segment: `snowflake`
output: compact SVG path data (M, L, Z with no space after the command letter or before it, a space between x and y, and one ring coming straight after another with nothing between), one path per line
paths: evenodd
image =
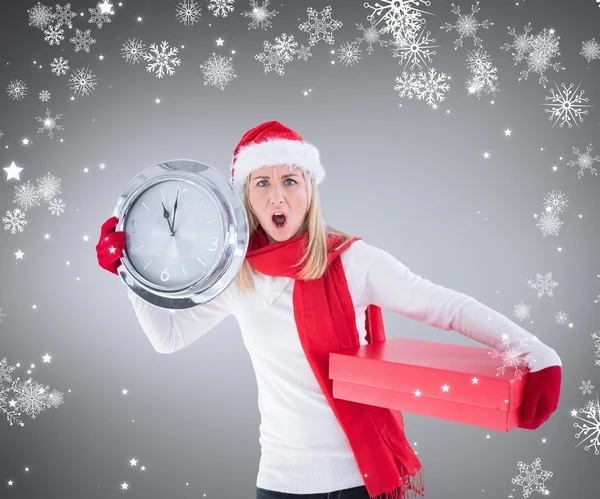
M356 39L361 44L364 40L368 45L366 50L369 55L373 52L373 44L378 43L381 47L385 47L389 46L390 42L386 40L381 39L379 30L375 28L375 24L373 20L370 21L371 26L364 28L362 24L356 23L356 27L363 32L362 37Z
M63 131L63 125L57 124L57 120L62 118L62 114L58 114L54 117L50 117L50 112L47 108L45 117L37 117L37 121L43 125L38 129L38 133L42 133L47 130L49 138L53 138L54 134L54 130L59 131Z
M136 64L141 63L144 58L147 51L146 45L138 38L132 38L123 43L122 47L121 52L122 57L130 64Z
M56 26L60 27L64 25L70 29L74 26L72 24L72 20L78 15L70 9L72 4L68 3L64 6L57 4L55 10L55 22Z
M520 303L514 306L513 315L522 321L523 320L530 317L530 311L531 307L527 305L523 302Z
M36 187L28 179L28 181L19 185L15 186L15 194L13 202L16 203L23 212L25 212L34 207L39 206L41 201L39 193Z
M29 17L29 25L37 28L42 29L49 25L55 18L55 14L52 12L52 8L38 1L35 6L27 10Z
M527 279L527 284L533 289L537 290L537 297L540 298L546 294L550 297L554 297L553 289L558 286L558 283L552 280L552 273L550 272L543 276L539 273L536 273L536 279L535 283L532 279Z
M96 24L99 29L101 29L104 23L111 23L112 21L111 16L111 12L104 12L99 5L94 8L88 8L88 12L90 13L90 18L88 19L88 23Z
M310 47L305 47L302 43L299 48L298 51L297 59L302 59L306 61L309 59L307 58L312 56L312 55L310 51Z
M589 439L589 445L584 446L584 450L588 450L593 447L595 455L600 455L600 403L597 395L595 402L594 400L588 401L579 411L573 410L572 415L584 423L582 424L577 422L572 425L581 430L575 436L577 439L584 434L587 437L577 444L576 447L580 445ZM584 414L584 417L577 416L577 412Z
M52 215L60 216L61 213L64 213L64 209L66 205L64 203L62 199L55 199L57 198L53 199L49 202L48 210L51 212Z
M568 315L565 311L560 311L555 314L555 322L559 325L563 325L567 323L568 321Z
M228 13L234 11L234 5L235 0L208 0L209 5L207 6L208 10L214 11L213 14L216 18L220 15L223 17L227 17Z
M174 75L175 71L173 67L181 65L181 60L175 56L178 54L178 49L174 47L169 47L168 42L164 41L160 43L160 48L155 44L150 44L150 52L145 52L143 56L146 62L149 62L146 68L148 72L156 71L157 78L163 78L166 71L167 75Z
M46 90L42 90L39 94L39 98L42 102L46 102L51 99L51 94L50 92Z
M97 84L97 80L96 75L89 70L89 68L81 68L71 72L68 85L71 90L74 91L76 95L81 96L89 95L93 93Z
M436 99L441 102L445 99L444 93L450 89L449 84L444 81L447 77L444 73L436 74L436 69L430 69L427 74L421 71L418 74L410 73L410 77L406 72L402 72L402 77L396 77L396 84L394 89L399 92L400 97L407 97L411 100L415 95L418 100L426 99L427 104L437 109Z
M243 16L252 19L247 29L255 29L259 27L266 30L272 26L270 19L276 16L279 12L274 10L270 12L267 7L269 6L271 0L263 0L263 4L259 7L257 0L250 0L250 6L252 10L241 14Z
M581 56L585 58L589 63L590 61L600 59L600 44L593 37L591 40L582 42L582 47L580 53Z
M194 0L182 0L176 7L176 18L179 22L184 24L186 26L192 26L200 21L202 16L201 12L201 8L198 3Z
M572 82L567 89L564 83L561 83L563 91L557 88L558 92L556 95L554 89L550 89L552 96L545 96L546 101L550 100L552 104L542 104L547 106L551 106L551 109L545 109L545 113L551 113L550 120L556 115L556 119L553 128L561 117L560 128L567 122L568 127L572 128L572 120L578 128L577 119L582 123L584 115L588 114L588 110L582 110L583 107L593 107L581 103L588 102L589 98L582 97L585 92L583 89L577 94L580 84L574 91L570 91L574 85Z
M568 197L559 190L553 190L545 194L544 199L544 206L547 212L560 213L565 212L568 205Z
M591 142L586 148L586 153L580 153L578 148L573 147L573 151L577 156L577 160L572 160L568 163L571 167L575 166L579 166L578 178L582 177L584 173L584 170L589 169L591 174L597 175L597 169L592 167L594 162L600 162L600 155L596 155L595 157L591 157L592 145Z
M58 76L64 75L69 69L68 61L64 59L63 60L63 56L58 58L54 58L52 64L51 62L51 67L52 73L56 74Z
M513 43L509 44L506 43L501 46L502 49L507 51L513 49L514 51L512 54L515 65L523 60L531 48L531 42L533 37L528 33L531 31L531 22L524 28L525 30L523 34L518 34L514 28L508 28L508 34L514 37Z
M7 314L3 313L3 307L0 307L0 323L2 323L4 317L6 317L6 315ZM0 366L0 382L2 378L2 371L1 373L2 367L1 363Z
M405 60L404 69L411 63L410 70L413 71L416 65L419 69L423 69L422 63L429 68L425 59L430 63L432 62L431 56L437 53L433 48L440 47L436 45L430 45L436 40L429 37L430 33L428 30L425 36L422 30L417 37L404 38L399 41L393 41L396 48L392 49L394 52L393 57L400 57L399 65Z
M332 10L330 6L326 6L322 11L318 12L311 7L306 8L309 20L299 25L298 28L302 31L309 33L309 42L310 46L317 44L319 40L322 40L329 44L333 44L334 40L332 32L338 29L343 25L341 21L331 19Z
M77 28L75 37L71 38L69 41L75 45L74 52L78 52L82 50L89 54L91 45L96 43L95 39L91 37L91 29L88 29L83 32Z
M36 179L37 185L37 190L39 194L41 200L45 202L49 202L61 193L61 182L60 178L56 177L49 172L40 178Z
M518 476L511 479L511 483L523 486L523 497L526 498L534 491L547 495L548 494L548 490L545 485L545 481L552 477L553 473L550 471L541 470L541 462L540 458L535 458L531 465L527 465L520 461L517 464L520 474Z
M591 380L587 381L582 381L582 385L578 388L581 390L582 390L582 394L585 395L587 393L591 394L594 387L591 383Z
M454 25L447 23L440 28L448 32L453 29L457 31L459 38L455 40L454 45L455 50L463 46L463 38L473 38L474 46L481 46L481 38L477 37L476 35L479 28L483 28L487 29L494 23L491 23L487 20L480 23L475 18L474 14L479 11L479 3L478 1L473 5L471 7L471 14L460 14L460 6L456 6L452 2L452 12L459 17L457 21Z
M64 30L58 26L52 26L52 25L44 30L44 40L48 42L50 46L55 45L59 45L64 38Z
M28 88L25 82L21 80L17 79L18 80L13 80L7 85L6 89L10 98L13 100L22 100L26 96L28 92Z
M254 56L255 60L263 63L265 73L268 73L275 70L279 75L284 75L284 65L292 60L289 55L282 53L272 44L268 41L263 41L263 52L259 53Z
M202 70L204 78L204 85L210 85L224 90L226 85L232 81L237 75L234 70L231 57L224 57L213 52L210 58L199 66Z
M273 46L275 50L283 56L286 60L292 61L294 56L297 52L297 47L298 43L294 40L294 35L288 35L284 33L283 34L275 38Z
M531 38L529 46L529 53L527 57L527 69L520 73L519 81L527 78L530 72L532 72L540 74L539 83L546 87L548 80L544 74L549 68L559 71L566 69L559 63L551 63L551 59L560 55L559 46L560 37L555 35L553 30L545 29L537 35Z
M28 223L25 217L25 213L20 210L19 208L15 208L12 212L8 210L2 220L4 224L4 229L11 232L12 234L16 234L18 232L23 232L25 227Z
M484 49L476 49L469 52L466 59L466 65L470 68L471 76L466 80L465 86L470 96L474 94L480 99L482 92L494 94L498 91L497 84L498 77L497 74L497 67L494 67L488 54Z
M600 366L600 331L595 333L591 333L591 335L594 340L594 345L596 349L596 351L595 355L597 359L595 362L595 366Z
M353 42L344 42L340 47L337 52L338 58L343 66L353 66L358 63L362 56L362 52L359 47L359 40Z
M502 361L502 365L497 368L496 376L504 375L505 369L510 368L514 368L514 377L520 377L523 373L520 368L524 362L530 364L533 360L531 354L526 351L527 340L521 339L518 344L511 344L509 338L506 334L502 334L502 343L505 347L500 350L495 350L495 349L488 353L494 358L500 357Z
M381 34L392 33L396 41L400 40L401 38L414 36L421 28L425 21L422 17L423 13L430 14L422 10L420 6L431 6L431 0L381 0L372 7L367 1L363 4L365 8L369 8L373 10L367 17L367 20L372 21L375 15L381 18L372 26L377 26L381 21L385 21L384 26L379 30Z
M536 225L541 231L543 236L553 235L558 236L560 229L564 223L560 218L557 213L551 211L543 213Z

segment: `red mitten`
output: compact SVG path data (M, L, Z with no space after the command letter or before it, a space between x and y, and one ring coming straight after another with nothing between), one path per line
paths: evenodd
M102 224L100 237L96 247L98 263L104 269L118 276L117 268L121 265L120 259L122 256L122 252L126 245L125 240L125 231L114 231L119 219L113 216Z
M518 427L532 430L536 429L544 423L557 408L560 394L562 371L560 366L551 366L540 370L529 373L526 383L523 404L521 410L521 419Z

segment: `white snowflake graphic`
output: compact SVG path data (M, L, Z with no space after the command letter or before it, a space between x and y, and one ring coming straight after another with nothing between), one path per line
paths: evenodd
M42 29L49 25L54 19L56 15L52 12L52 8L38 1L33 7L27 10L29 18L29 25L37 28Z
M95 90L97 83L96 75L89 70L89 68L79 68L79 69L72 71L68 84L69 88L78 96L84 96L92 94Z
M527 340L519 340L519 344L511 344L509 337L506 334L502 334L502 340L503 348L498 350L495 349L488 353L494 358L501 358L502 364L497 369L496 376L504 375L505 370L508 368L514 368L514 377L520 377L523 373L521 368L525 362L529 368L534 361L530 353L525 350L527 344Z
M91 45L96 43L96 39L91 37L91 29L88 29L83 32L76 28L76 33L74 37L68 40L75 45L74 50L78 52L82 50L89 54Z
M418 74L403 72L401 76L395 78L396 84L393 89L398 91L400 97L406 97L410 99L416 96L417 100L425 100L432 108L437 109L437 102L442 102L445 98L444 92L447 92L450 88L449 84L445 81L448 77L443 73L437 74L437 70L432 68L426 73L421 70Z
M10 81L6 88L6 89L11 100L23 100L28 93L28 88L25 82L18 79Z
M575 446L577 447L587 441L588 445L584 446L584 450L589 451L593 446L595 455L600 455L600 403L597 395L595 400L589 400L579 411L573 410L571 414L582 423L576 422L572 425L576 428L580 430L574 437L578 439L583 436L586 436ZM583 417L579 416L578 413L583 414Z
M72 19L76 18L77 14L71 10L71 4L67 3L64 7L56 3L54 22L56 26L60 27L65 26L69 29L72 29Z
M457 6L453 3L451 4L453 13L458 16L458 18L455 24L445 23L441 28L448 32L454 29L458 32L459 38L455 40L454 45L455 50L463 46L463 38L473 38L474 45L480 47L482 40L476 34L480 28L487 29L494 24L487 20L482 22L477 21L475 15L479 10L479 2L477 2L471 6L471 14L460 14L460 6Z
M193 26L200 21L202 16L201 12L201 8L199 4L194 0L183 0L177 4L176 9L176 19L185 26Z
M49 204L48 209L51 213L53 215L58 216L65 211L65 205L62 199L56 199L56 198L51 200L48 204Z
M560 218L556 212L548 211L543 213L536 224L542 233L543 237L549 236L551 235L558 236L561 228L564 223Z
M42 90L39 94L39 98L42 102L46 102L50 100L51 96L51 94L50 92L46 90Z
M597 175L597 169L593 167L593 162L600 162L600 155L597 155L594 157L590 154L593 148L591 142L586 148L586 153L580 153L579 148L573 147L573 151L577 156L577 160L572 160L568 163L571 167L575 166L579 166L578 178L581 178L584 174L585 169L590 170L590 174Z
M263 52L255 55L255 59L263 63L265 74L275 70L279 75L284 75L284 65L293 61L297 51L297 47L298 43L295 41L294 36L283 33L283 34L275 38L274 42L263 41Z
M140 63L144 60L145 55L147 52L147 48L145 44L138 38L132 38L125 41L122 46L120 55L126 60L128 64L133 65Z
M58 58L54 58L51 64L51 68L52 72L58 76L64 75L69 69L69 65L67 60L63 59L63 56Z
M527 280L527 284L533 289L537 290L537 297L540 298L546 295L553 298L554 294L553 289L560 284L552 280L552 273L550 272L544 276L540 273L536 273L536 281L533 281L531 278Z
M25 212L34 207L40 205L41 199L38 191L35 185L33 185L29 180L19 185L15 186L15 193L13 202L17 204L22 211Z
M544 199L544 206L547 212L557 213L561 213L566 211L568 204L568 197L559 190L553 190L545 194Z
M25 216L25 213L18 208L13 209L15 210L9 211L11 210L6 211L5 216L1 219L4 224L4 229L12 234L16 234L18 232L23 232L25 227L28 223Z
M559 325L565 325L568 321L568 315L566 312L562 311L558 311L555 315L555 322Z
M207 9L213 11L213 15L216 17L220 16L225 17L231 12L233 12L235 8L234 5L235 0L208 0L208 4Z
M309 59L307 58L312 56L312 55L310 51L310 47L305 47L302 43L299 48L297 54L297 59L302 59L306 61Z
M273 46L282 56L291 61L293 60L293 56L297 53L297 46L298 44L295 40L294 35L288 35L284 33L279 36L275 38Z
M272 26L271 18L275 17L279 12L275 10L270 11L268 8L271 0L263 0L262 5L259 6L257 0L250 0L250 6L251 10L246 12L241 13L242 16L252 19L248 26L248 29L256 29L260 27L264 30L266 30Z
M585 58L588 63L594 60L600 59L600 44L593 38L590 40L582 42L582 47L580 53L581 56Z
M498 90L497 82L498 78L497 73L497 67L493 67L489 54L481 48L469 51L466 60L466 65L470 68L471 75L466 81L465 86L469 95L475 95L480 99L482 92L489 94L495 94Z
M582 381L582 385L578 388L581 390L582 390L582 395L585 395L586 393L591 394L594 387L591 383L591 380L587 381Z
M100 29L102 28L103 24L112 22L111 16L111 12L103 12L102 8L99 5L94 8L88 8L88 12L90 13L90 18L88 19L88 23L95 24Z
M322 11L318 12L311 7L307 7L308 21L302 23L297 27L302 31L309 33L309 45L312 46L318 43L319 40L322 40L329 44L333 44L334 40L332 32L342 27L343 25L341 21L331 19L332 10L330 6L326 6Z
M339 48L336 53L341 64L346 67L353 66L359 62L362 57L362 52L360 48L359 40L352 42L344 42Z
M567 89L564 83L561 83L562 91L555 84L558 93L555 93L554 89L550 89L551 95L545 97L545 101L551 101L551 104L541 104L546 106L550 106L550 109L544 109L545 113L550 113L549 121L556 117L553 127L560 120L559 128L566 123L570 129L573 123L578 127L577 121L583 122L583 115L588 114L588 110L583 110L580 108L589 107L594 107L582 103L588 102L589 98L584 98L583 95L586 92L582 89L578 94L580 84L573 92L572 89L574 85L572 82Z
M41 177L36 179L37 185L37 189L39 196L42 201L47 203L62 193L61 188L61 179L55 176L48 172L48 173Z
M595 364L596 366L600 366L600 330L599 332L591 333L592 340L593 338L594 340L594 345L596 349L595 358L596 356Z
M362 36L356 39L361 45L363 41L367 43L367 52L370 56L374 50L373 45L377 43L382 47L387 47L390 45L390 41L381 39L379 30L375 27L375 23L372 19L370 22L370 27L364 28L362 24L356 23L356 27L363 32ZM394 40L399 43L404 39Z
M431 44L436 40L430 37L431 31L421 31L417 36L404 38L394 41L395 48L392 49L394 58L400 58L399 64L401 65L404 61L404 70L410 63L410 69L412 72L415 68L423 69L423 65L429 69L427 62L432 63L432 58L430 58L438 52L431 50L440 46Z
M50 46L55 45L59 45L64 38L64 30L58 26L54 25L49 25L44 31L44 40L48 42Z
M513 316L517 318L521 321L525 320L525 319L530 317L530 311L531 307L527 305L523 302L520 303L514 306L513 312Z
M511 479L512 483L523 487L523 497L526 498L530 496L533 491L546 495L549 493L545 485L545 481L552 477L553 473L550 471L541 470L541 462L540 458L535 458L530 466L520 461L516 464L520 472L518 476Z
M384 20L383 26L378 30L382 34L391 33L396 41L408 37L414 37L420 30L426 21L421 14L431 14L421 9L431 5L431 0L380 0L373 6L367 2L363 3L365 8L369 8L373 10L367 17L367 20L371 22L376 15L381 18L372 26L377 26Z
M58 114L51 118L49 109L47 109L44 117L37 117L37 121L43 125L38 129L38 133L42 133L47 130L49 138L53 138L55 129L57 131L63 131L63 126L57 123L57 120L61 119L62 114Z
M202 70L204 78L204 85L211 85L223 90L237 75L234 70L231 57L224 57L213 52L210 58L199 66Z
M150 45L149 52L145 52L143 56L146 62L148 62L146 68L148 72L156 72L156 78L163 78L165 74L170 75L174 75L175 73L174 66L179 66L181 62L180 58L175 57L178 53L178 49L174 47L169 47L169 44L166 40L160 43L160 47L153 43Z

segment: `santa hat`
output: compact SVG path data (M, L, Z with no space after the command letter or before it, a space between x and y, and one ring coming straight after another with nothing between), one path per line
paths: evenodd
M246 132L234 151L231 169L231 181L237 192L243 195L245 182L252 172L265 166L288 165L301 168L312 176L318 185L325 177L325 171L321 163L318 148L304 141L300 135L276 121L268 121L257 126Z

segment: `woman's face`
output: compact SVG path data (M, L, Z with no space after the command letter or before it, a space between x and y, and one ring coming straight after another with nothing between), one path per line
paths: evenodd
M285 241L297 235L302 227L308 208L308 198L306 182L301 168L276 165L261 168L252 172L249 178L249 202L261 225L264 229L270 243Z

